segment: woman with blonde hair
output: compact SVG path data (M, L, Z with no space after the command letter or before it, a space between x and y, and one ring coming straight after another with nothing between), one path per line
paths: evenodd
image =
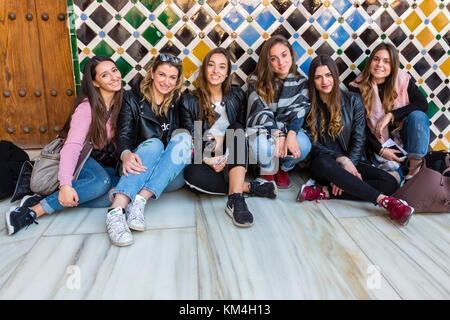
M428 105L425 97L416 86L413 79L407 72L400 69L399 55L396 48L388 43L380 43L371 53L363 71L351 84L350 90L361 93L366 112L367 126L366 134L367 138L368 156L372 156L373 163L388 171L392 171L399 181L403 175L400 165L404 158L401 151L391 148L387 145L383 146L387 140L391 138L407 152L408 172L405 180L412 178L418 171L418 165L428 150L430 133L428 116L424 113L428 110Z
M183 84L183 70L180 59L169 54L162 53L152 59L148 72L139 85L124 93L123 106L119 116L117 127L117 139L123 174L112 195L114 200L107 214L106 225L111 242L119 247L133 244L133 238L130 230L145 231L144 208L146 203L150 198L158 199L163 191L172 191L184 186L183 171L189 162L192 150L192 140L189 134L175 132L179 125L178 106L181 88Z

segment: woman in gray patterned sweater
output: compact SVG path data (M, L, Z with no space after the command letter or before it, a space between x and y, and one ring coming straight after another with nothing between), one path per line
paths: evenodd
M302 127L305 115L309 112L310 106L308 98L307 80L299 74L296 68L294 57L294 50L287 40L281 35L276 35L267 40L263 45L255 71L248 78L248 110L247 124L250 143L250 154L259 166L261 170L261 178L270 181L274 180L279 188L290 188L290 180L287 172L293 169L297 163L305 159L311 148L311 142Z

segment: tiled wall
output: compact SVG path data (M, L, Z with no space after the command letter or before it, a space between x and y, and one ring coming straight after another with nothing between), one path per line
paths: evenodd
M159 52L172 52L183 60L187 87L196 77L196 72L203 58L210 49L219 46L229 48L233 59L234 81L243 85L247 75L254 69L261 45L272 34L280 33L287 37L298 55L297 65L302 73L306 75L311 61L318 53L328 53L338 62L344 86L353 79L362 69L371 50L381 41L393 42L400 52L402 67L407 68L429 101L428 115L431 122L431 146L435 149L449 149L450 143L449 81L450 69L450 33L449 22L450 0L420 0L416 1L398 0L367 0L363 1L331 0L327 1L313 0L298 1L210 0L68 0L72 46L76 85L80 83L79 71L88 57L98 54L110 55L117 63L128 86L143 76L150 58Z

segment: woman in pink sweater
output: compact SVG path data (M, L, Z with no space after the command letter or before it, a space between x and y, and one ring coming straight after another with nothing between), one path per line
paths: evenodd
M117 118L121 107L123 92L121 74L114 62L106 56L94 56L85 65L80 92L76 99L71 113L60 135L65 138L65 143L61 151L60 165L58 175L58 179L60 183L59 190L44 198L38 195L24 198L19 207L11 209L6 215L7 232L10 235L31 224L44 214L50 214L68 207L108 207L111 203L109 196L109 190L117 184L119 178L114 175L117 159L114 139L115 135ZM90 156L83 166L77 180L73 182L73 175L81 151L86 140L92 142L93 148Z

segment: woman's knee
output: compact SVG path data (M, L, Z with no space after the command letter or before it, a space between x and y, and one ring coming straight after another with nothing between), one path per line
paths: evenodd
M135 152L136 153L140 155L142 155L150 153L154 154L157 153L162 153L164 150L164 145L161 140L160 140L156 138L152 138L142 142L137 148Z
M418 110L416 110L412 112L407 116L408 127L411 128L412 126L415 130L420 131L425 130L429 130L429 119L425 112Z
M300 161L306 158L306 157L309 153L311 150L311 146L312 148L311 142L307 135L302 131L301 131L297 133L297 140L301 154Z

